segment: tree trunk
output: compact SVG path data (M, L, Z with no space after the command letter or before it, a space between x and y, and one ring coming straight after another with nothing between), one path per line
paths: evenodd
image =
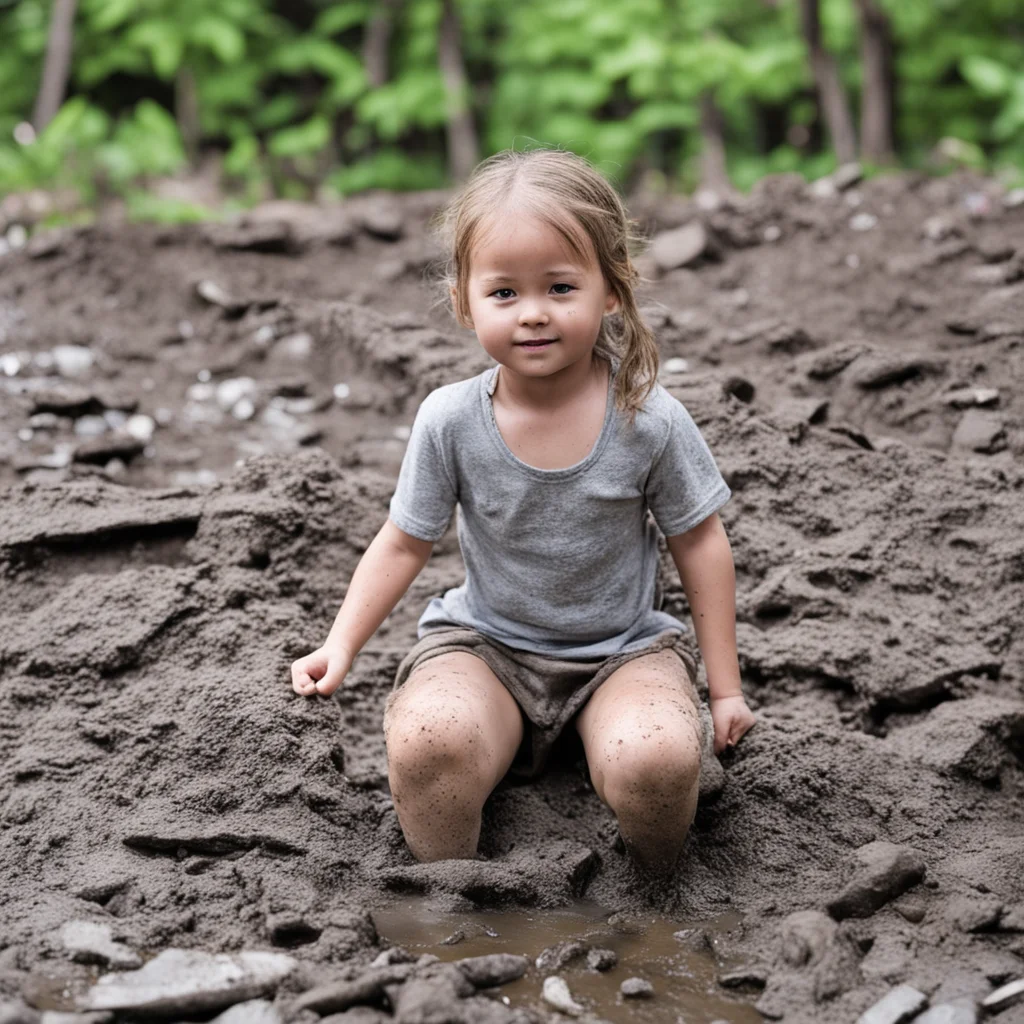
M386 83L389 77L389 57L390 43L395 16L402 0L378 0L373 9L373 13L365 31L362 48L362 58L369 86L373 88L378 88Z
M194 76L188 65L181 65L175 78L175 116L189 165L194 168L198 160L201 131L198 95Z
M863 160L876 164L884 164L893 162L895 149L894 130L894 72L892 34L888 18L873 0L857 0L861 29L861 54L863 81L861 108L861 154Z
M73 29L77 0L54 0L50 24L41 85L35 104L32 122L37 135L42 132L59 110L64 98L70 64L73 39Z
M856 136L847 98L833 56L823 47L819 11L819 0L800 0L801 27L808 47L810 63L818 94L820 106L839 165L856 160Z
M701 153L701 187L723 195L733 192L727 169L723 122L721 112L716 103L712 91L704 91L700 97L700 130L702 146Z
M469 91L461 49L461 35L459 19L454 0L443 0L443 6L439 40L439 64L445 87L449 167L450 176L456 181L465 180L477 162L478 147L475 127L468 101Z

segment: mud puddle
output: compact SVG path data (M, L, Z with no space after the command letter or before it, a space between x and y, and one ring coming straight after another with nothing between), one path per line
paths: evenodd
M727 1022L731 1024L755 1024L763 1019L751 1004L724 997L716 979L731 966L715 953L722 938L739 927L742 916L732 911L709 920L673 921L659 914L615 915L594 902L581 900L561 909L537 911L475 911L460 913L437 910L428 898L412 898L373 912L374 923L383 938L416 954L431 953L446 961L495 953L527 955L534 964L522 979L501 987L501 1000L508 1005L543 1012L551 1010L540 998L544 979L554 973L565 979L574 999L587 1009L582 1019L626 1020L655 1024ZM653 997L624 999L619 987L627 978L642 978L654 987ZM588 967L587 950L610 950L618 958L614 966L604 972ZM557 965L573 953L572 943L579 952L571 961Z

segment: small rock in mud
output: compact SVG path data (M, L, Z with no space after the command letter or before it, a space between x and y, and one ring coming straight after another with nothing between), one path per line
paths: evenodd
M529 957L502 953L479 956L455 961L455 965L477 989L499 986L516 980L525 974L529 966Z
M1024 1000L1024 978L1010 982L993 992L982 1001L982 1006L988 1013L999 1013L1008 1007Z
M923 1014L914 1018L914 1024L976 1024L978 1016L974 1001L968 998L938 1005L929 1009Z
M126 433L124 434L113 434L107 437L97 437L86 441L78 445L74 452L73 459L77 462L104 465L114 458L118 458L125 462L142 453L145 446L140 440Z
M644 935L647 930L647 923L642 919L626 912L617 912L608 917L607 923L616 933L626 935Z
M988 454L1001 450L1006 445L1006 432L1003 418L997 413L987 412L972 408L967 410L958 425L952 439L953 447Z
M581 1015L584 1011L584 1007L575 1001L565 980L556 976L549 976L544 981L542 991L542 998L550 1005L561 1012L574 1017Z
M781 951L783 959L789 964L797 967L818 962L835 938L838 926L830 917L820 911L810 910L797 912L790 915L783 921L781 929Z
M121 942L114 941L109 924L77 920L68 922L61 929L61 940L65 948L73 960L79 963L96 963L109 966L115 969L130 969L140 967L143 963L138 954Z
M412 963L416 962L417 958L414 954L400 946L396 946L383 951L371 962L370 967L373 968L392 965L393 964Z
M591 949L587 954L587 966L592 970L603 972L607 971L615 967L618 961L618 956L613 950L601 948Z
M290 1009L290 1013L297 1014L307 1009L322 1014L340 1012L357 1005L378 1002L384 998L386 986L402 984L413 975L415 968L413 964L395 964L385 967L366 970L355 978L325 983L305 992L296 999Z
M675 932L673 936L684 948L693 953L706 955L714 953L714 945L710 936L705 930L697 928L687 928Z
M265 1000L253 1000L236 1004L213 1019L209 1024L281 1024L283 1018L273 1004Z
M633 977L623 981L620 986L620 992L624 998L637 999L645 999L652 998L655 993L654 986L647 980L637 977Z
M827 908L832 917L839 921L851 917L868 917L885 904L918 883L924 878L926 867L921 855L910 848L883 841L877 841L861 847L856 851L848 866L851 877L840 894L829 902Z
M664 272L686 266L696 260L709 249L709 236L703 224L699 221L693 221L687 225L657 234L651 244L650 255L659 270Z
M857 1024L900 1024L909 1020L927 1004L928 1000L923 993L909 985L903 984L893 989L860 1016L857 1020Z
M569 940L543 950L536 960L535 965L537 969L543 973L550 973L559 970L570 963L586 955L590 948L588 944L580 940Z
M752 991L759 991L765 988L768 978L768 972L758 967L745 967L722 974L718 979L720 985L724 988Z
M955 897L947 904L945 916L959 930L966 933L986 932L995 930L1003 910L1003 902L994 898L985 898Z

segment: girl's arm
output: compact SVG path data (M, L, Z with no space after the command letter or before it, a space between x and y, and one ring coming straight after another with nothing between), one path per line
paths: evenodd
M712 716L715 723L715 753L735 744L754 723L753 716L743 700L737 651L735 603L735 569L729 542L719 516L716 512L688 532L666 538L690 606L694 629L707 672Z
M409 536L388 519L366 550L353 573L344 599L327 639L321 648L292 663L292 688L302 695L331 694L339 686L359 651L375 632L425 566L434 544Z

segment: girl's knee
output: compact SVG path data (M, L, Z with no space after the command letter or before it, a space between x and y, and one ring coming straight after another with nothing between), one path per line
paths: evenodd
M642 804L665 809L687 801L692 789L699 781L701 762L701 747L695 730L687 728L665 737L668 727L661 733L649 730L620 735L605 747L596 764L589 767L599 795L614 809L621 806Z
M428 782L440 775L456 773L467 776L486 776L489 756L479 726L452 708L436 702L406 701L395 699L390 701L385 714L384 729L390 775Z

